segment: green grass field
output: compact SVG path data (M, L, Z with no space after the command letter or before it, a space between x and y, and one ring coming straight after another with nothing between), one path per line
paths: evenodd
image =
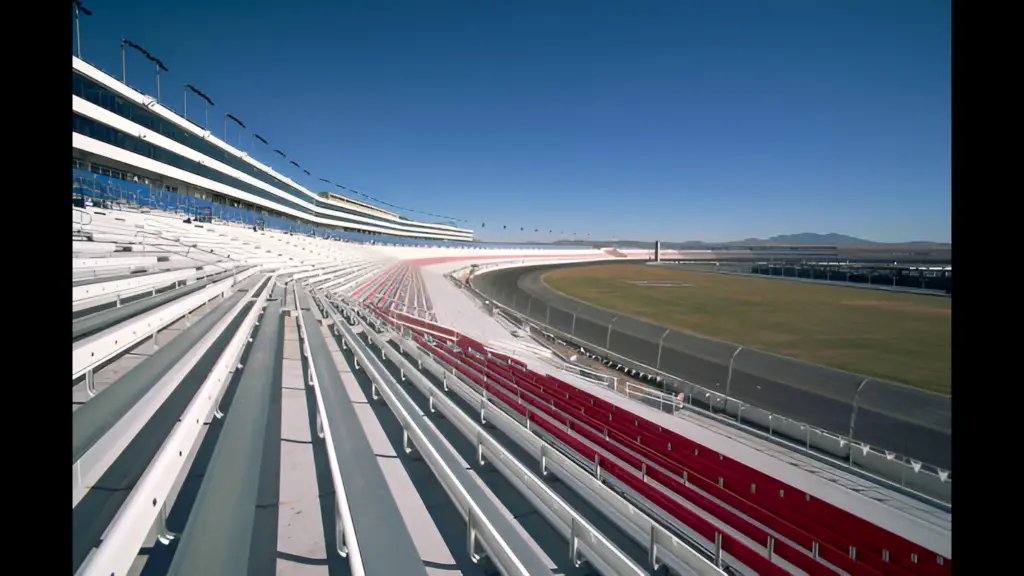
M628 264L607 264L553 271L542 278L550 287L574 298L673 328L766 351L947 394L951 394L951 299L947 298L701 272ZM634 285L631 281L666 281L687 283L691 286L655 287Z

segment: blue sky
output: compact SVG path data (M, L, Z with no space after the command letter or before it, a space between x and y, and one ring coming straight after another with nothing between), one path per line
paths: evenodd
M927 0L543 0L151 1L82 0L95 14L81 20L84 59L119 77L121 37L142 45L171 69L161 77L163 101L180 112L183 83L195 85L215 100L210 127L221 136L224 112L236 116L315 175L344 184L394 204L463 219L486 240L548 240L590 233L592 239L732 240L801 232L837 232L880 241L950 240L950 2ZM155 95L154 68L139 55L128 53L128 84ZM317 191L322 184L279 162L274 165ZM198 99L192 97L189 117L203 122ZM276 155L263 148L254 155L268 162Z

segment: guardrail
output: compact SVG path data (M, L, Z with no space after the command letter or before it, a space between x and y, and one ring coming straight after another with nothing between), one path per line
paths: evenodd
M179 421L110 524L100 545L76 573L80 576L107 576L113 574L127 574L150 533L150 528L158 521L158 537L168 542L171 536L166 527L166 514L169 497L176 481L180 478L196 448L203 424L215 411L265 306L275 280L273 275L260 295L247 299L253 304L238 330L182 415ZM197 359L202 355L197 351L193 353Z
M335 519L337 540L334 545L340 556L349 558L350 569L353 576L363 576L362 560L348 504L347 494L344 487L329 421L325 412L323 399L308 343L309 341L298 300L297 282L293 280L293 306L296 313L301 344L301 352L306 361L308 373L308 385L313 389L317 411L316 416L316 427L318 434L324 441L326 445L332 485L335 490Z
M246 304L241 294L235 294L183 333L174 338L169 345L148 358L113 383L100 394L79 408L72 416L73 444L73 508L91 487L120 455L199 361L204 351L210 348Z
M617 391L619 384L619 378L603 374L590 370L580 365L567 362L561 362L558 367L563 371L577 375L598 384Z
M195 276L199 273L194 267L182 270L175 270L148 275L72 287L72 306L84 307L83 302L90 302L94 301L99 304L111 299L142 292L151 291L158 287L183 281ZM98 300L106 297L108 300Z
M73 379L86 375L88 389L93 392L92 373L94 369L147 338L152 337L156 342L157 332L186 315L192 310L220 295L225 295L231 291L234 285L247 279L258 271L260 267L253 267L235 276L215 283L204 289L125 322L120 326L73 344L72 363Z
M345 389L324 338L315 324L310 328L314 332L312 340L306 327L313 318L313 311L301 301L297 286L293 282L293 288L303 355L309 370L309 385L315 393L317 433L325 442L332 482L336 493L335 517L337 540L335 544L339 555L348 558L351 573L355 576L382 574L425 574L425 568L395 502L388 491L381 492L379 488L387 483ZM355 475L354 492L350 495L346 489L345 477L350 474ZM334 443L339 431L344 440L339 444ZM302 292L303 302L309 298Z
M437 477L467 522L469 555L476 562L483 556L477 551L477 544L481 543L487 555L505 575L520 574L525 576L550 572L548 565L515 529L510 520L503 515L471 474L459 465L433 426L420 426L421 418L412 416L422 414L393 379L380 362L359 339L347 322L335 322L341 337L356 357L356 368L361 367L371 379L373 400L381 395L403 427L403 437L411 442Z
M145 291L152 292L152 296L136 299L126 304L121 302L122 294L110 294L108 303L116 300L116 305L72 320L72 343L117 325L129 319L196 292L227 276L231 271L214 271L203 275L205 271L193 270L189 279L194 281L190 284L181 279L181 285L176 281L172 282L175 287L157 294L157 288L170 286L170 284L147 287Z
M540 331L550 333L565 341L629 368L659 377L666 387L671 387L684 393L688 407L697 413L822 462L946 512L951 512L952 474L947 471L932 472L916 460L891 452L877 449L843 436L768 411L726 396L722 393L682 379L611 351L601 345L583 341L558 329L535 320L479 292L467 282L463 287L472 297L489 303L495 310L515 318L522 324L537 327Z

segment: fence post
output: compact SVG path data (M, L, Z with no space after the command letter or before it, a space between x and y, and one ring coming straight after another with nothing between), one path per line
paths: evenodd
M550 310L551 306L548 302L548 304L546 304L546 311L545 324L550 327Z
M853 401L848 438L853 439L856 417L859 404L859 394L870 378L865 378L858 386L855 392Z
M668 328L663 334L659 341L658 353L657 354L656 367L655 365L656 370L660 370L660 362L662 354L663 342L668 333L672 330Z
M529 319L531 316L532 307L532 303L533 297L531 296L528 301L528 308L526 314L526 315Z
M850 442L849 462L852 467L853 464L853 440L857 413L859 405L859 394L870 378L865 378L858 386L855 392L851 414L848 438Z
M572 314L572 319L570 335L571 336L575 337L575 330L576 316L578 309L578 308L570 314Z
M722 536L721 532L716 531L714 537L715 535L714 548L714 563L716 567L721 568L722 566Z
M610 340L612 329L613 323L619 318L616 315L609 324L607 333L605 350L610 352Z
M732 355L729 362L728 369L726 386L725 397L726 395L725 404L725 411L727 412L730 395L731 383L735 358L742 351L744 347L740 346Z

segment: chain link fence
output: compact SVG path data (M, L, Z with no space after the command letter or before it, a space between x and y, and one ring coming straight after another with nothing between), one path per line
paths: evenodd
M864 447L909 457L920 467L922 462L943 473L951 469L951 398L912 388L679 332L578 301L548 287L539 277L551 267L535 266L481 272L472 278L472 286L482 294L532 320L570 336L578 345L609 351L646 367L653 373L663 373L712 391L721 398L727 412L731 401L737 404L733 409L748 405L860 443ZM667 393L685 392L673 380L666 379Z

